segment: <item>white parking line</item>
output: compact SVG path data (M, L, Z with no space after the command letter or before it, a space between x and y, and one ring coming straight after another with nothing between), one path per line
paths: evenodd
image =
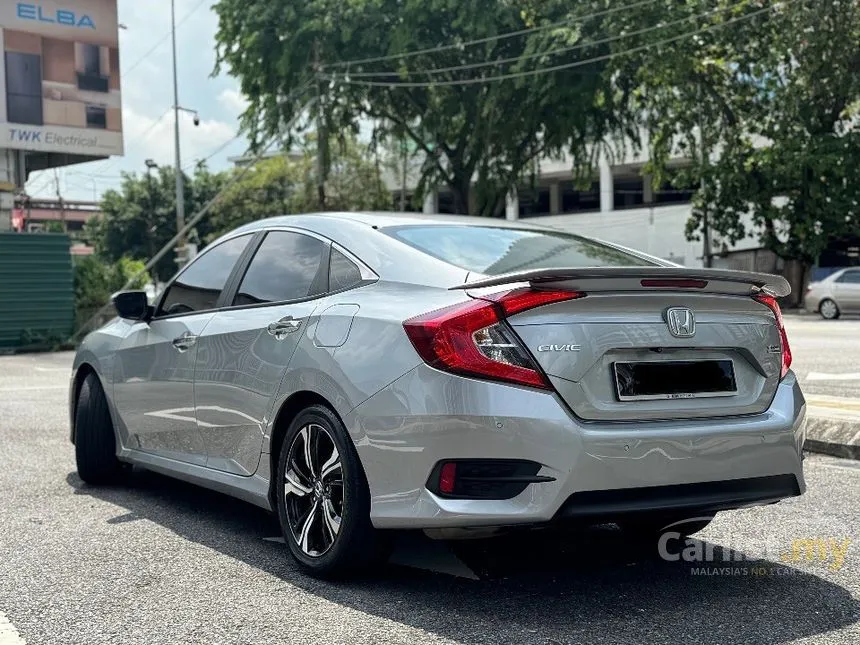
M0 393L11 392L32 391L55 390L64 390L68 389L68 385L51 385L49 386L22 386L4 387L0 387Z
M26 645L26 641L21 638L17 630L11 622L7 618L4 613L0 610L0 645Z
M860 372L836 373L813 372L808 373L805 380L808 381L822 381L826 380L837 381L860 380Z

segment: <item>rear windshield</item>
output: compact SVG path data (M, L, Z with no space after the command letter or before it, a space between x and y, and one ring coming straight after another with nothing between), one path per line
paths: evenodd
M426 226L417 225L384 228L384 232L421 251L463 269L487 275L494 275L545 268L612 267L631 266L654 266L654 263L632 254L568 233L536 230L504 228L488 226L440 225Z

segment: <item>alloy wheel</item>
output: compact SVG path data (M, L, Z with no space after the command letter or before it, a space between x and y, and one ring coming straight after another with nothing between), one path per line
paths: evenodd
M293 539L302 551L310 557L321 557L332 547L340 530L343 513L344 487L340 453L330 432L321 424L311 423L302 427L294 438L289 450L283 483L287 518Z
M820 314L826 319L831 319L835 318L838 314L838 308L835 302L831 300L827 299L820 304Z

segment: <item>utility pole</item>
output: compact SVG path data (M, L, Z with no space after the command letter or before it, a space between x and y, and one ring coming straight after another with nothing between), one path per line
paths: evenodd
M182 231L185 225L183 177L181 167L179 116L180 108L178 94L177 59L175 11L175 0L171 0L171 26L173 62L174 117L175 159L176 193L176 217L177 231ZM177 261L180 266L184 265L185 235L180 235L177 241Z
M407 152L407 145L404 138L401 142L401 160L402 164L401 171L401 183L400 206L400 212L406 212L407 175L408 168L407 163L408 159Z
M709 154L706 142L705 125L702 109L701 85L698 89L699 97L699 121L700 143L700 188L703 198L701 201L702 206L703 248L703 260L705 268L711 268L713 265L713 259L711 249L711 241L709 221L709 205L706 196L706 183L705 176L709 161Z
M145 159L147 178L147 182L149 209L146 219L147 225L147 239L148 257L151 258L154 254L153 236L155 227L153 223L154 213L155 207L151 172L154 168L158 168L158 164L151 159Z
M323 81L319 77L321 71L320 50L319 41L314 42L314 73L316 77L317 95L317 103L316 107L317 113L316 123L317 135L317 147L316 166L318 205L320 211L324 211L326 199L325 190L326 164L326 152L328 144L328 136L325 128L322 98L323 90L322 85Z
M54 171L55 188L60 208L61 220L61 225L64 233L67 232L66 218L64 201L61 193L59 173L58 169L55 166Z

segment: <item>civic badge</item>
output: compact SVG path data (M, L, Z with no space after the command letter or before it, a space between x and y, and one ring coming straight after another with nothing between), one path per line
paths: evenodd
M695 318L693 313L689 308L681 307L670 307L665 312L665 319L669 330L672 335L679 338L686 338L693 337L695 333Z

